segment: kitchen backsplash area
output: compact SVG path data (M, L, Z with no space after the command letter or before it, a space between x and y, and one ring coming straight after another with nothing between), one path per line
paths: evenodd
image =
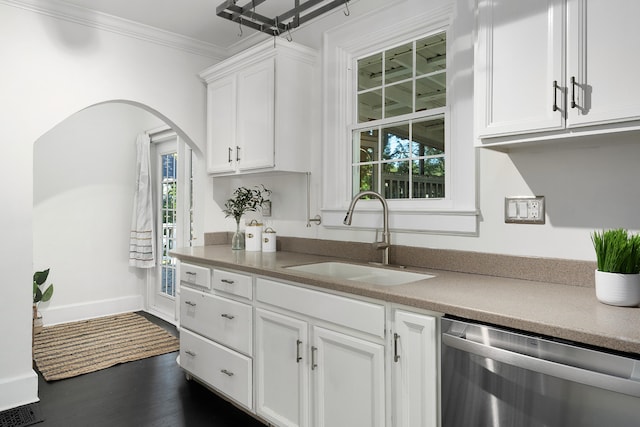
M527 257L475 252L393 245L390 252L390 264L485 275L568 285L590 287L594 286L594 274L597 263L590 261L568 260L538 257ZM282 236L278 235L277 250L282 251L336 257L358 262L378 262L380 255L371 243L367 243ZM204 245L215 245L230 244L233 233L228 232L205 233Z

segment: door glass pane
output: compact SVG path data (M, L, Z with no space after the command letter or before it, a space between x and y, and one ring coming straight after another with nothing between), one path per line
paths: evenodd
M409 79L413 77L413 43L408 43L385 52L385 84L393 83L403 80Z
M167 296L175 297L176 269L176 260L169 255L169 251L175 248L177 225L177 176L176 172L177 164L177 153L163 154L161 159L162 169L162 175L161 179L162 193L162 248L160 293Z

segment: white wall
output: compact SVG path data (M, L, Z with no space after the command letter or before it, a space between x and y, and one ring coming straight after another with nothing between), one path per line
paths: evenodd
M595 229L624 227L637 232L640 228L640 169L638 165L640 150L637 133L598 136L558 142L532 147L514 149L509 153L473 148L472 71L459 71L456 79L458 100L464 103L463 108L458 108L452 120L459 131L455 144L462 144L476 151L478 208L480 213L477 236L458 236L421 233L392 232L392 242L400 245L562 259L595 260L589 234ZM305 205L303 178L249 177L242 179L213 179L214 202L210 203L205 226L206 231L232 230L234 221L221 219L218 207L236 186L263 183L274 190L274 216L268 221L281 235L367 242L375 240L374 232L347 227L339 229L320 226L305 227L304 209ZM504 196L541 195L546 197L546 225L504 224ZM468 52L473 42L473 2L457 0L454 16L456 52ZM326 47L347 44L367 31L367 22L389 22L384 12L363 17L352 16L347 27L329 34L339 34L340 39L329 39L321 55L325 60L330 53ZM394 17L399 20L408 19L443 3L420 0L405 0L394 7ZM322 178L314 169L312 189L312 216L319 212L318 200ZM323 192L343 191L326 185L325 176ZM322 158L325 172L333 157ZM333 136L324 133L322 143L326 145ZM330 99L329 108L333 108L334 100Z
M145 271L128 266L129 234L136 181L136 134L163 125L158 118L141 108L121 103L107 103L88 108L73 115L39 138L34 147L34 161L33 264L36 271L51 267L48 283L54 283L55 297L39 306L45 325L65 322L143 308Z
M198 72L216 61L136 39L55 18L16 7L10 2L0 2L0 55L3 64L0 68L0 114L3 134L0 140L0 147L5 157L0 173L4 191L0 220L3 239L0 254L4 267L1 281L0 318L0 339L4 344L0 353L0 410L37 400L37 378L31 366L31 279L34 267L33 258L33 154L34 142L57 124L73 114L89 106L114 99L120 99L146 106L155 111L188 142L201 151L204 141L205 90L197 77Z

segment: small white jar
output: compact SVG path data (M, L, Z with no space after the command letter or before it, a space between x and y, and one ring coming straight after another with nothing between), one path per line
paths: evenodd
M263 225L254 219L246 226L245 235L245 251L261 251L262 247L262 231Z
M262 236L262 252L276 252L276 231L271 228L272 227L267 227L264 231Z

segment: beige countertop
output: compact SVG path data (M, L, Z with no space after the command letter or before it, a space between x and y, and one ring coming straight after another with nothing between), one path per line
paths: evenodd
M232 251L228 245L213 245L172 250L171 254L183 261L202 263L216 267L227 268L315 286L321 288L393 302L451 315L587 344L640 355L640 308L616 307L603 304L597 301L594 287L573 286L429 269L409 268L405 270L434 274L435 278L394 286L382 286L360 282L327 278L317 275L291 270L284 267L326 261L344 261L338 258L289 252L264 253L258 252Z

